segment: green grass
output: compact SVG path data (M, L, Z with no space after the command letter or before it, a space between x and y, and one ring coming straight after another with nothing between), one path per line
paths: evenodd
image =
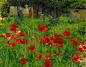
M84 39L86 38L86 34L85 33L84 37L78 33L77 32L79 29L80 28L86 23L86 21L82 21L81 23L77 23L79 22L71 24L67 23L68 21L67 22L61 19L62 20L57 20L60 21L60 25L55 25L51 27L50 26L49 24L51 24L49 21L50 18L46 17L45 20L35 19L36 18L30 19L29 19L26 17L24 17L22 21L17 17L13 18L14 17L9 17L4 20L2 20L1 19L0 24L2 23L3 25L0 26L0 34L9 32L10 33L14 33L10 31L10 25L14 24L15 23L19 26L18 29L19 30L23 32L24 34L25 32L25 36L19 38L23 39L21 38L26 38L28 40L28 44L27 45L21 44L19 42L18 46L16 43L15 47L9 47L8 43L7 45L7 40L6 40L0 36L0 67L40 67L42 66L44 61L45 61L45 59L37 60L35 54L43 54L44 57L48 52L50 55L50 51L52 55L50 56L50 60L51 60L53 64L52 67L68 67L73 65L70 65L69 63L69 59L70 59L75 55L76 51L73 49L76 48L75 46L70 43L72 41L67 41L65 38L67 37L62 38L62 40L65 46L64 45L65 49L64 49L57 47L51 46L53 47L49 47L43 44L41 44L37 41L36 40L32 41L29 39L32 37L34 37L33 34L35 32L37 33L37 37L40 38L42 38L43 33L45 35L47 35L57 33L57 34L61 33L63 36L63 32L66 30L70 30L70 34L77 40ZM50 28L47 33L45 31L41 32L36 29L42 24L44 24L44 25L48 27L46 28ZM24 56L27 60L28 62L21 66L20 63L20 59L22 58L22 54L24 54ZM36 48L36 52L32 52L27 50L29 46L32 46L30 45L35 45ZM52 54L57 51L61 52L58 54L60 54L59 56L55 56ZM73 66L75 67L80 67L80 65L75 62L74 62ZM63 54L67 51L68 51L67 54L68 52L67 56L63 56L62 58L61 54ZM78 51L81 54L85 54L83 53L82 53ZM86 45L86 40L85 43ZM64 23L66 22L66 24ZM75 54L72 54L73 53Z

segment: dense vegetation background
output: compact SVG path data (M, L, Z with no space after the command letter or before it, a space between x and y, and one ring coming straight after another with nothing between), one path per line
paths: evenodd
M86 9L86 1L84 0L6 0L8 1L1 0L1 3L5 2L5 5L4 3L2 10L1 8L2 14L3 16L4 14L7 16L9 15L5 14L5 12L8 13L9 13L9 7L12 6L20 6L25 7L26 3L28 6L33 6L37 9L35 10L37 17L38 15L38 13L40 9L41 6L42 9L41 10L44 15L45 12L50 13L55 17L55 18L63 14L64 13L69 13L67 9L71 8L78 9ZM52 12L50 12L51 10ZM51 13L53 12L53 14ZM65 8L65 9L64 10L64 8ZM53 10L54 11L52 11L52 10Z

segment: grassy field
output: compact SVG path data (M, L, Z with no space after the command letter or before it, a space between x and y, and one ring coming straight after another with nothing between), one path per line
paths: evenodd
M44 20L43 20L39 18L37 19L38 18L29 19L28 17L24 17L21 21L17 16L15 17L16 18L8 16L10 17L6 18L5 19L0 21L0 35L2 35L4 36L0 36L0 67L43 67L49 67L47 66L54 67L82 67L79 62L78 59L80 60L79 58L75 60L72 60L77 53L81 53L77 55L77 57L80 56L80 57L85 58L86 56L85 54L86 52L84 52L86 49L84 51L80 50L82 48L79 46L85 45L86 47L86 41L85 42L82 40L86 40L86 25L86 21L79 21L66 17L61 16L59 19L53 19L53 17L52 16L46 17L45 16ZM17 30L15 34L14 32L15 28ZM15 23L14 28L12 25ZM74 50L77 48L79 48L78 50ZM69 37L71 39L66 39ZM11 34L6 34L9 33ZM10 30L11 28L11 32ZM82 33L83 32L85 33ZM4 38L5 37L7 38ZM84 54L84 57L83 56Z

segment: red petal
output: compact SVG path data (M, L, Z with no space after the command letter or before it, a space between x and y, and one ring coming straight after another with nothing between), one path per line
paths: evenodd
M20 64L23 65L25 63L23 62Z
M42 32L43 30L44 29L38 28L37 29Z
M9 37L10 37L10 33L6 33L6 36Z
M13 48L15 45L15 43L13 41L12 44Z
M65 35L68 36L70 35L70 31L68 30L67 30L65 31L64 32L64 37Z
M77 50L79 49L75 48L76 51L79 51Z
M11 37L10 40L12 40L14 36L14 34L13 34L9 37Z
M44 29L43 30L47 27L43 24L39 26L41 27L40 28Z
M6 36L4 35L2 35L0 36L6 38Z
M22 32L18 33L18 36L22 36L26 35Z
M46 33L48 29L49 28L45 28Z
M73 62L70 62L70 64L73 64Z
M14 24L9 27L11 28L18 28L18 27L14 22Z

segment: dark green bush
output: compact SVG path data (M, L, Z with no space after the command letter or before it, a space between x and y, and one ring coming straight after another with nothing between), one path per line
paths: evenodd
M1 17L3 18L4 17L8 17L9 13L9 8L10 10L9 3L6 3L2 5L1 10Z
M83 35L83 38L86 33L86 25L82 25L84 26L80 27L78 31L80 35Z

